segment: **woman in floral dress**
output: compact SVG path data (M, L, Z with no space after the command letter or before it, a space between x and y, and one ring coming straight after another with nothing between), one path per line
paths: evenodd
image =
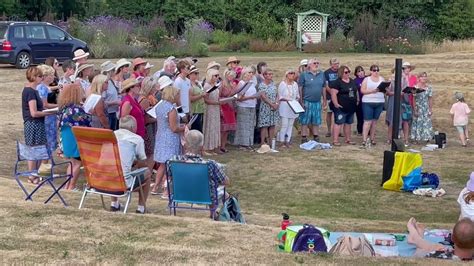
M427 84L427 72L421 72L418 77L418 83L415 88L422 90L423 92L416 93L414 96L415 100L415 107L413 111L413 119L410 138L416 142L422 141L429 142L433 138L432 117L432 106L433 108L432 96L433 94L431 86Z
M91 117L86 113L81 105L82 97L82 90L79 84L71 84L64 87L59 96L58 104L59 110L59 127L61 139L61 146L64 156L72 161L72 169L68 169L68 173L73 174L70 182L66 185L66 189L72 190L76 190L76 183L78 178L81 165L80 155L76 140L73 134L72 129L73 126L83 126L90 127L91 123Z
M267 69L263 72L264 80L259 85L257 89L258 92L261 93L261 101L259 109L258 120L257 127L260 128L260 133L262 145L263 143L270 144L273 138L275 138L275 127L279 120L279 116L278 107L279 103L278 96L278 92L276 87L272 80L273 74L272 70Z

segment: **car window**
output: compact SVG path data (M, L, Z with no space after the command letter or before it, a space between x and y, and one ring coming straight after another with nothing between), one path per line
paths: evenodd
M28 39L46 39L46 37L45 30L43 26L26 26L26 35Z
M14 27L13 32L13 38L24 38L24 28L20 26L16 27Z
M49 26L47 26L48 36L49 34L49 39L54 40L64 40L65 36L65 33L61 30L55 27Z
M0 25L0 39L5 39L6 37L6 33L8 26L6 25Z

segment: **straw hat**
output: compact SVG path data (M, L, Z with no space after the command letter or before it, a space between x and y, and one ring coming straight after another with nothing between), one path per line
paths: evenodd
M300 62L300 66L304 66L308 65L308 59L302 59Z
M170 56L164 61L175 61L176 59L176 57L174 56Z
M239 58L238 60L237 57L233 56L232 56L228 58L226 65L228 65L233 62L236 62L238 65L240 62Z
M138 57L132 60L133 69L134 68L137 66L142 64L146 64L148 62L143 59L143 58Z
M163 90L164 88L169 86L173 84L173 81L167 76L163 76L158 79L158 82L160 86L160 90Z
M81 64L77 70L77 74L81 73L84 70L88 68L92 68L95 66L92 64Z
M403 68L410 68L410 70L414 70L416 68L415 65L412 65L408 62L403 62L402 67Z
M136 84L137 86L140 82L137 79L133 78L128 78L130 79L126 79L122 84L121 93L122 93L126 90L135 86Z
M130 67L131 63L132 62L127 61L125 58L121 58L123 59L119 59L116 63L115 70L116 71L121 68L121 67L126 66Z
M474 172L471 172L469 181L467 182L466 186L469 191L474 191Z
M193 73L199 73L199 70L196 66L192 65L189 70L188 76Z
M261 154L271 152L272 150L269 145L265 144L264 144L257 150L258 151L256 152Z
M100 65L101 73L105 73L115 69L115 66L117 66L110 61L106 61Z
M190 57L186 57L186 58L182 59L186 61L191 65L193 65L197 63L198 61L198 59Z
M210 68L215 68L219 69L221 65L218 63L214 61L210 61L212 62L209 62L207 66L207 70L212 69Z
M154 65L151 65L151 64L147 62L145 66L145 69L150 69L154 67Z
M81 49L77 49L79 50L74 51L74 56L73 61L76 61L82 58L88 57L90 54Z

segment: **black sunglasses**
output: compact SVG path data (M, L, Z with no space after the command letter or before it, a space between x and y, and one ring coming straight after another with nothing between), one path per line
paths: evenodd
M375 72L379 72L379 69L373 69L370 71Z
M349 70L348 71L344 71L344 74L348 74L352 72Z

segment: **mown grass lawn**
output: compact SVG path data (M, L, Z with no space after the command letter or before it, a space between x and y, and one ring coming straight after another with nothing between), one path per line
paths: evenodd
M381 118L377 133L378 145L369 150L362 150L355 146L342 146L332 150L307 152L298 149L299 138L295 138L293 148L289 150L280 149L279 153L262 155L232 148L230 153L212 158L226 165L226 170L231 179L230 193L238 193L248 225L225 224L208 221L206 213L178 212L178 217L170 217L164 201L152 196L148 205L152 213L144 216L132 214L122 215L101 210L100 198L90 197L84 210L77 210L81 193L64 192L72 207L64 208L56 201L46 206L38 202L22 202L22 194L10 175L15 159L14 141L21 138L23 129L20 108L21 91L24 78L24 71L8 68L0 68L0 86L7 104L0 105L0 170L4 178L0 178L0 261L4 264L86 264L186 263L279 264L299 263L318 264L432 264L430 260L336 258L331 256L312 256L276 253L275 246L282 212L288 212L296 223L312 223L334 231L405 232L407 218L414 216L432 228L450 228L458 218L459 210L456 201L459 191L463 188L472 169L473 148L460 148L456 140L455 130L451 127L448 113L454 90L464 91L469 104L474 102L468 70L474 67L473 53L412 56L406 57L421 70L428 71L435 89L434 124L436 129L448 133L448 149L423 153L424 170L437 173L441 178L441 185L448 193L442 198L419 197L408 193L385 191L380 187L383 151L390 148L384 144L386 129ZM300 59L309 55L296 53L239 55L243 64L267 61L274 70L277 82L288 66L296 66ZM343 63L352 67L361 63L367 68L372 63L379 63L386 77L395 57L391 55L337 55ZM200 60L197 67L204 68L208 61L213 60L224 63L228 54L218 54ZM319 58L325 67L330 55L324 55ZM163 60L150 60L159 68ZM135 197L129 211L133 213L136 202ZM46 197L44 191L38 199ZM358 143L361 137L353 137ZM322 141L331 142L323 136ZM418 150L422 146L412 146Z

